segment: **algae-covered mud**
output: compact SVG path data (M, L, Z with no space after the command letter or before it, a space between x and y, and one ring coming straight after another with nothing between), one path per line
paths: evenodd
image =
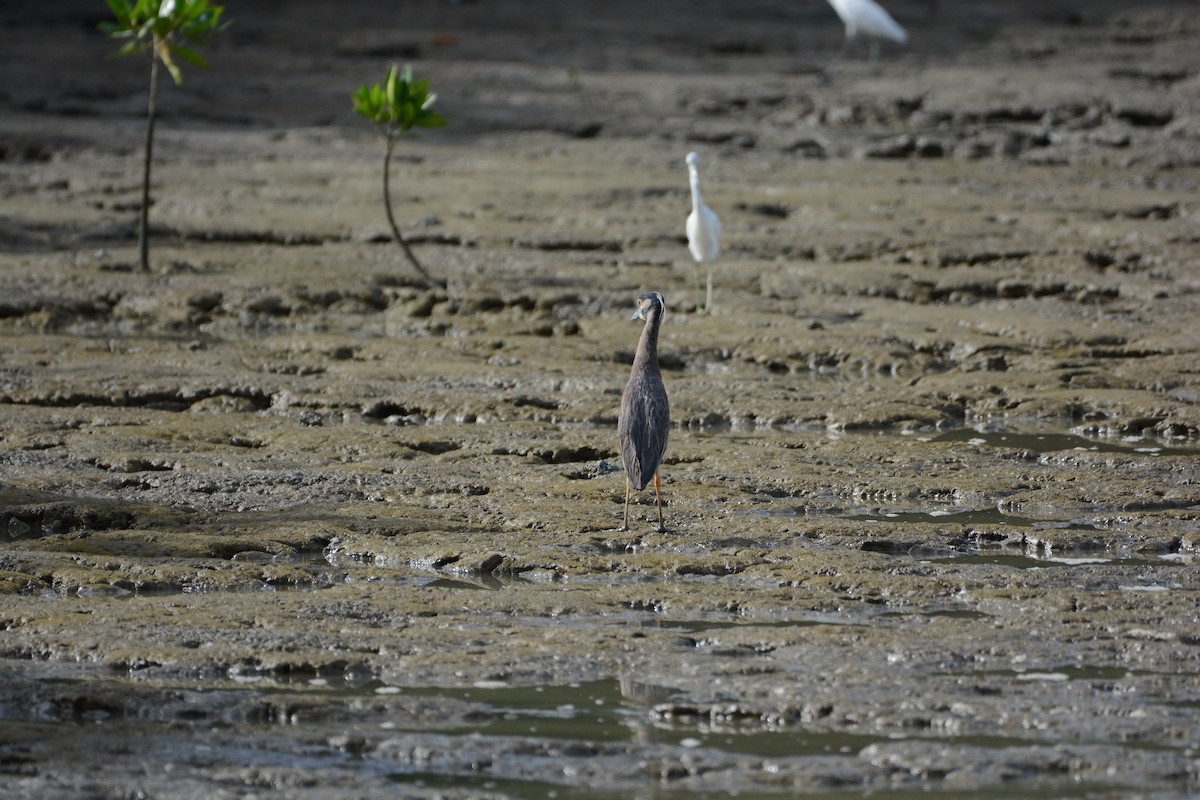
M779 797L801 792L832 796L1190 797L1200 791L1200 159L1200 11L1194 3L887 3L912 40L871 67L860 54L821 74L842 44L837 17L821 2L490 2L230 4L235 24L208 48L212 67L159 94L150 274L139 273L133 231L139 191L145 64L104 61L103 3L7 3L0 12L0 765L5 797ZM635 298L654 289L668 298L659 350L674 419L663 475L668 532L657 534L653 493L639 494L624 533L615 415L638 335ZM351 111L349 93L399 60L431 80L450 127L402 142L391 177L398 220L441 288L422 286L389 239L380 194L381 145ZM700 152L705 197L725 226L711 314L700 314L682 228L690 204L684 155Z

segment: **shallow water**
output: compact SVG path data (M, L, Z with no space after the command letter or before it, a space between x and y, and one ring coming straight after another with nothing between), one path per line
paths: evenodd
M929 437L923 436L918 437L921 441L944 442L958 442L974 446L985 446L1001 448L1016 448L1039 453L1052 453L1062 451L1080 451L1084 452L1142 454L1170 456L1200 456L1200 448L1178 445L1158 437L1132 436L1121 437L1115 441L1110 437L1094 437L1059 431L1049 430L1034 432L1015 430L981 430L970 428L961 428Z
M506 796L538 798L644 796L724 796L698 787L685 789L621 767L586 790L570 778L589 760L611 749L639 761L666 758L682 776L695 767L720 770L725 759L752 756L764 775L827 775L868 756L872 749L905 741L998 754L1038 746L1042 736L868 734L815 730L746 719L696 719L692 707L676 703L682 692L628 678L556 685L513 686L490 680L466 687L399 686L369 679L348 684L325 678L285 680L264 677L171 684L117 678L57 668L58 677L38 679L27 688L26 713L13 712L20 702L7 701L0 716L9 727L5 740L10 748L20 736L57 735L68 749L76 737L118 736L133 755L144 749L136 742L157 740L144 756L173 761L186 776L192 763L202 763L205 771L298 769L317 781L381 781L426 789L504 792ZM955 671L955 679L1015 684L1118 683L1136 676L1124 668L1065 665L1042 671L1020 669ZM1096 787L1083 782L1044 782L1027 792L1034 797L1089 797ZM1120 744L1128 752L1179 752L1182 747L1135 741ZM139 707L134 696L155 693L170 699L156 706ZM394 745L410 733L426 744L395 752ZM909 790L880 788L880 797L917 797ZM778 797L743 786L737 796ZM1103 739L1078 746L1106 745Z

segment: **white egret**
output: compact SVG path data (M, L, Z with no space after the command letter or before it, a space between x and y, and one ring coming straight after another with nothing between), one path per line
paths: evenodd
M711 311L712 295L712 272L711 263L719 254L719 244L721 225L718 217L705 203L702 197L699 182L698 167L700 159L698 153L692 152L686 155L692 198L692 209L686 221L686 231L689 250L696 263L696 279L697 303L699 303L699 264L708 264L707 289L703 311Z
M846 54L853 43L860 34L870 39L870 63L874 64L878 55L878 42L882 39L893 41L899 44L906 44L908 37L906 32L875 0L827 0L845 25L845 38L842 50L835 62Z

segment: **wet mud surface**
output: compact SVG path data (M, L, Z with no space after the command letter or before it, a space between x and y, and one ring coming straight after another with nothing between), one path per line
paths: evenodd
M10 4L0 11L0 354L0 769L8 797L619 797L957 794L1045 797L1185 797L1200 791L1200 327L1200 75L1194 58L1200 15L1192 3L889 3L913 41L871 69L860 54L821 77L842 41L833 12L817 3L616 4L601 17L585 3L418 3L401 19L373 2L229 10L237 23L209 50L213 67L161 90L150 275L134 269L144 78L137 62L106 62L92 4ZM615 415L639 331L629 319L638 295L652 289L668 298L660 353L675 422L663 472L668 532L656 534L653 494L642 492L624 533ZM399 221L444 289L422 287L391 242L379 198L380 143L351 114L348 93L399 59L431 78L452 127L402 143L392 178ZM700 151L706 199L725 223L712 315L699 314L683 234L687 151Z

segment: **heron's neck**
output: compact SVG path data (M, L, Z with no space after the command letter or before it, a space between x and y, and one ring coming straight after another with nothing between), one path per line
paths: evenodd
M651 368L658 370L657 348L659 331L661 323L661 317L657 312L651 314L647 320L642 331L635 361L646 361Z
M689 169L689 175L692 199L693 208L699 209L703 204L698 174L695 169Z

